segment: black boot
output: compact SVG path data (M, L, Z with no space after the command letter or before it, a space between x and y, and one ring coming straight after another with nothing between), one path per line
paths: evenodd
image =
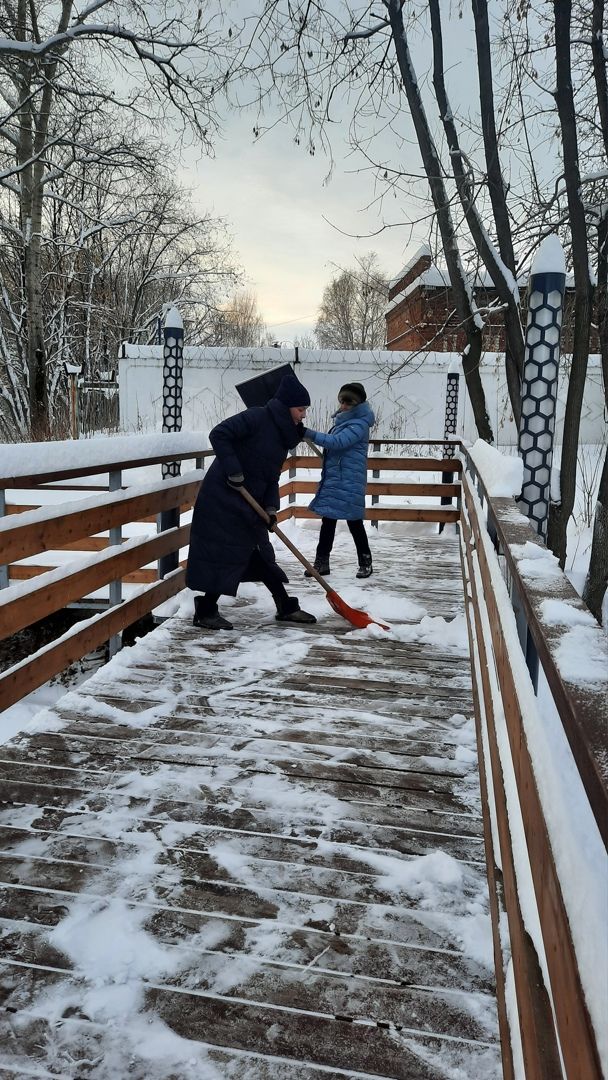
M316 618L311 614L300 609L297 597L288 597L277 606L277 613L275 617L277 621L286 622L297 624L312 624L317 622Z
M330 568L329 557L323 558L316 556L313 565L316 570L324 577L330 575ZM313 575L307 570L304 571L304 576L309 578Z
M194 598L195 611L193 622L195 627L213 630L232 630L234 625L220 615L216 603L211 604L202 596L198 596Z
M359 556L359 566L356 575L357 578L361 579L369 577L373 573L372 560L371 554L364 554Z

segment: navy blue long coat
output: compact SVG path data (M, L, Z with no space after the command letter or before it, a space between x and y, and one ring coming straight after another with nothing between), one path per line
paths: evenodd
M281 467L289 450L295 447L301 439L301 427L295 426L288 407L274 397L263 407L252 407L221 422L210 432L209 437L216 456L201 484L194 508L186 580L188 587L193 590L218 594L236 595L239 583L252 578L246 574L249 560L256 547L264 560L273 570L278 581L288 581L286 575L277 564L265 524L239 493L228 486L227 477L241 472L244 476L244 485L264 509L279 508L278 485Z
M334 425L328 434L306 429L307 436L324 449L324 455L321 480L315 496L309 507L320 516L338 520L359 520L365 517L365 496L367 476L367 459L370 427L374 424L374 413L366 401L348 410L336 412L333 417Z

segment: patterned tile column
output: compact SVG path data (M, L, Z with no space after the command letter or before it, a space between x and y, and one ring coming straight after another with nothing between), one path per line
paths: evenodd
M166 312L163 330L163 432L176 432L182 429L183 356L184 335L182 318L176 307L172 306ZM163 531L178 527L180 522L180 507L161 512L158 521L158 530ZM179 552L175 551L161 558L158 565L158 575L161 579L179 566ZM180 463L176 461L162 464L162 479L179 476L181 471Z
M172 306L167 310L163 330L163 432L181 432L182 422L183 362L183 348L184 340L183 321L177 308ZM180 462L173 462L162 465L163 478L180 475Z
M549 236L543 242L533 263L528 290L528 314L522 386L522 404L518 446L523 462L523 484L518 503L523 513L527 515L541 537L545 540L549 508L562 317L565 285L565 261L560 242L556 236Z
M459 386L460 373L458 361L453 361L450 365L447 376L446 398L444 432L444 438L447 439L456 434L458 410ZM445 447L444 458L451 458L455 456L455 451L453 446Z
M444 434L445 440L456 434L458 410L459 388L460 373L459 368L459 361L453 360L449 365L447 377ZM452 445L443 448L443 458L448 459L455 457L455 449ZM442 483L453 483L453 473L445 471L442 475ZM441 505L452 505L452 497L441 496ZM438 532L442 532L444 528L444 523L440 522Z

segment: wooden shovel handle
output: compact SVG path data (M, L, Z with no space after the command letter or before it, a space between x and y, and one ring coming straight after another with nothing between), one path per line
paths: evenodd
M272 530L306 569L312 577L314 577L327 593L332 592L331 588L317 570L295 546L282 530L276 525ZM244 486L238 486L238 490L245 500L256 512L267 525L270 521L270 517Z
M315 453L315 455L322 458L323 457L323 453L316 445L312 440L307 437L303 440L309 448Z

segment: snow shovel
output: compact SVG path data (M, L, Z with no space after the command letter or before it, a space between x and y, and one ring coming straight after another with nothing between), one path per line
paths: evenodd
M315 568L297 548L276 524L272 530L306 569L317 581L325 591L327 600L335 612L344 618L355 627L360 629L372 625L377 625L386 630L390 630L390 627L383 623L373 619L370 615L361 610L350 607L328 584ZM270 520L268 515L244 486L240 486L237 490L267 525Z

